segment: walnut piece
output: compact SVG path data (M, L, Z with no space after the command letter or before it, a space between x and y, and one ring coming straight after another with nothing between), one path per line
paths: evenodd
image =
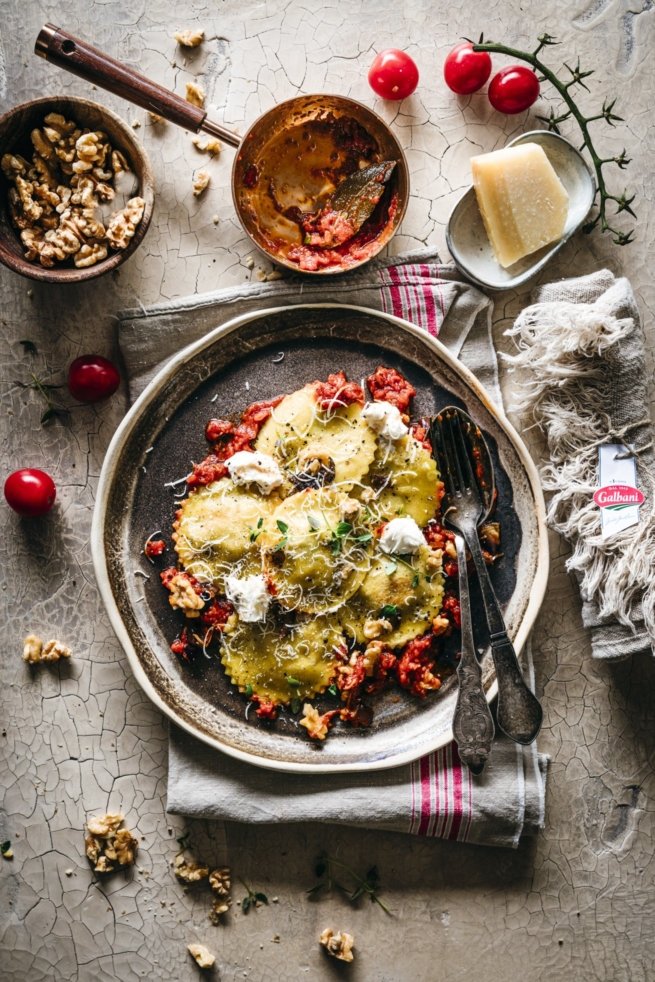
M221 897L228 896L231 888L231 873L229 867L222 867L211 872L209 876L209 885L214 893Z
M138 196L129 200L125 208L113 214L107 227L106 234L110 245L115 249L125 249L134 235L136 228L142 217L146 202Z
M215 956L203 945L198 943L188 944L187 948L189 952L201 969L211 968L215 963Z
M77 268L83 268L92 266L103 260L107 257L107 247L98 242L93 245L84 244L74 258L74 263Z
M204 606L204 602L195 591L187 576L183 573L178 573L170 580L169 587L169 603L172 608L183 610L187 617L195 617L199 616L199 612Z
M379 618L375 619L369 618L365 620L362 631L365 639L370 640L377 638L383 633L387 633L392 630L393 626L390 621L384 618Z
M209 918L213 924L218 925L221 921L222 917L229 909L229 904L227 900L223 899L218 899L213 902L210 909Z
M187 29L176 32L173 37L177 43L183 47L194 48L198 47L204 41L204 31L200 30Z
M0 167L9 184L9 213L13 224L19 230L25 251L25 258L49 269L60 262L71 261L78 269L93 266L107 257L109 246L114 249L125 249L143 215L145 205L142 198L132 198L126 206L112 215L107 229L96 213L100 201L112 201L116 196L113 180L130 171L124 154L110 145L108 136L100 130L81 129L73 122L56 113L50 113L44 118L42 127L33 129L30 135L34 151L31 162L11 152L2 156Z
M193 82L186 83L185 96L186 101L193 105L201 108L204 107L205 101L205 91L199 83Z
M210 175L208 171L204 170L198 170L194 173L192 186L194 196L198 197L204 193L210 182Z
M354 943L354 939L352 935L342 931L335 933L329 927L320 934L319 942L331 956L339 960L350 963L355 958L352 950Z
M303 716L299 724L306 729L309 737L313 739L322 740L326 738L329 728L329 726L324 716L321 715L316 708L309 703L305 703L303 707Z
M93 865L95 871L102 874L106 874L133 864L138 846L137 840L128 829L119 828L123 821L123 815L119 813L109 813L91 818L86 823L85 849L86 856Z
M34 634L30 634L24 639L23 658L26 662L34 664L37 663L54 662L58 661L62 658L71 658L71 650L60 641L53 639L44 644L42 640Z
M193 144L199 152L208 154L212 157L220 153L221 149L220 141L216 138L204 135L197 135L192 138Z
M445 617L441 615L437 615L432 621L432 630L435 636L443 635L450 628L450 621Z
M207 879L209 875L209 868L193 861L186 860L183 853L179 853L175 858L174 863L174 872L177 879L186 884L193 884Z

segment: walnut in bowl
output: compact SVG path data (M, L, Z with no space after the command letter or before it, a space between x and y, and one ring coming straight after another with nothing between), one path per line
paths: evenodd
M50 282L80 282L116 268L135 251L146 233L152 213L154 198L152 171L145 153L134 137L133 131L112 112L90 101L73 97L57 97L36 100L16 107L0 119L0 261L14 271L34 279Z

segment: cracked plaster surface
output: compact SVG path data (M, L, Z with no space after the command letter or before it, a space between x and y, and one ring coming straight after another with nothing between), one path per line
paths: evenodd
M626 146L634 161L625 177L638 193L638 243L621 251L599 236L575 237L545 274L550 278L607 266L632 278L653 351L655 290L647 260L647 222L654 217L649 181L655 138L653 107L655 14L651 0L546 0L539 4L507 0L442 6L423 0L339 3L334 0L227 0L219 5L167 0L71 0L65 3L0 4L0 110L48 92L67 92L101 100L132 121L151 158L158 186L154 218L145 242L117 276L66 289L34 284L1 269L3 475L18 466L43 467L58 484L58 503L48 519L25 521L0 508L1 601L4 615L0 839L11 839L15 858L0 865L0 962L6 982L191 980L199 976L185 949L192 940L205 943L217 956L216 980L336 978L316 940L326 925L355 933L357 958L348 975L357 982L456 981L484 976L489 979L590 980L640 982L652 978L653 891L653 755L655 662L646 658L615 666L592 664L562 543L553 536L550 589L534 635L537 682L546 712L540 747L551 755L545 831L513 853L340 828L227 826L188 822L165 814L166 725L137 687L97 597L88 546L90 518L103 453L126 407L120 392L108 405L75 408L70 426L38 427L42 408L35 394L11 384L33 369L61 376L70 359L90 350L112 355L115 310L245 281L268 267L259 259L248 269L251 247L231 210L229 147L213 162L199 155L183 131L151 125L145 113L33 58L32 42L44 21L60 23L179 92L196 76L207 90L210 115L241 132L265 109L299 92L336 91L368 102L393 126L409 156L413 194L407 217L391 248L395 253L436 241L446 255L444 230L450 210L468 181L468 157L500 145L535 122L530 114L502 118L491 111L483 94L457 100L440 81L443 57L459 37L479 34L523 46L545 29L564 41L550 56L596 68L589 100L613 93L626 123L601 135L608 156ZM245 916L234 906L223 927L209 925L207 894L182 890L169 867L185 827L199 857L230 863L235 873L279 901ZM96 881L83 855L82 826L88 813L122 809L141 846L134 870ZM323 847L364 869L377 863L392 918L370 903L354 909L338 896L309 901L313 859ZM418 61L422 79L416 95L400 104L385 104L371 94L365 76L374 51L390 46L405 47ZM31 631L65 640L75 651L70 663L31 669L20 660L21 638ZM502 349L502 331L528 299L525 290L496 298L496 333ZM176 28L204 27L208 41L194 52L177 49L170 36ZM212 184L202 199L193 199L190 174L203 163L212 172ZM30 362L18 341L32 339L40 351ZM536 455L539 437L529 434Z

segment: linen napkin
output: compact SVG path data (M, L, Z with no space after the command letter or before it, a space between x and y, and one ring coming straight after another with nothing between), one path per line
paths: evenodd
M543 489L550 494L547 513L548 523L571 543L572 553L566 564L578 580L582 601L582 620L590 632L593 658L618 661L645 650L655 654L655 458L652 428L648 408L648 383L645 365L644 337L635 298L628 281L604 269L586 276L554 283L537 290L534 304L524 310L508 333L515 339L520 352L505 359L521 372L515 409L539 422L546 435L550 459L541 470ZM621 443L635 460L638 486L645 496L637 525L606 536L602 536L600 509L592 498L599 486L599 447Z
M276 773L240 762L211 748L171 724L169 752L168 811L194 816L255 823L318 821L384 829L490 845L516 847L522 834L531 834L543 826L546 759L533 745L525 749L504 738L497 739L483 776L474 778L460 762L454 743L407 766L367 774L303 775ZM405 317L438 338L473 371L500 405L496 357L491 338L491 302L480 291L461 281L455 268L441 265L435 251L428 249L400 258L379 261L347 276L320 282L296 277L268 283L253 283L120 313L119 342L127 369L130 397L134 400L169 357L220 324L240 314L295 303L339 302L359 305Z

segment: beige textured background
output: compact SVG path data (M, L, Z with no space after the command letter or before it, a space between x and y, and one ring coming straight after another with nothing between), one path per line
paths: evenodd
M154 219L144 245L116 277L65 290L33 284L1 269L3 477L17 466L41 466L54 474L59 491L55 513L44 521L23 522L1 505L0 568L4 619L1 768L4 797L0 839L11 838L16 858L1 864L0 975L9 982L196 979L198 972L185 951L188 941L203 940L218 956L217 980L336 979L341 973L323 958L315 941L323 926L345 927L355 933L358 959L346 974L358 982L449 982L472 979L637 982L653 979L653 696L655 661L644 659L615 667L592 664L562 546L553 538L551 588L535 634L538 685L547 716L540 747L552 755L545 832L513 853L343 829L228 826L227 849L234 871L279 901L244 917L235 907L225 927L209 925L205 901L183 893L168 867L185 822L165 816L166 726L135 684L97 597L88 549L89 521L104 450L126 406L121 394L99 408L75 408L71 427L39 428L41 406L35 394L12 386L32 368L17 341L30 337L40 348L34 365L61 380L63 367L81 352L112 352L115 310L242 281L257 274L243 262L252 251L232 212L229 190L231 150L209 164L213 184L200 202L191 197L191 170L201 162L183 131L153 128L144 114L35 59L31 50L39 27L48 19L84 36L181 92L189 78L200 76L218 118L240 130L274 102L301 92L334 91L366 100L390 121L408 152L413 182L412 205L392 248L398 252L430 241L442 245L449 211L467 183L470 154L495 148L532 124L531 113L503 119L491 111L483 94L457 101L440 81L443 57L460 36L485 36L527 47L544 29L564 41L548 57L596 69L586 106L613 95L626 122L600 136L608 156L626 146L633 162L624 178L638 194L637 242L622 250L599 236L578 237L565 248L548 278L607 266L632 278L650 341L655 340L649 222L653 220L652 164L655 147L655 5L652 0L498 0L439 5L428 0L307 0L194 3L189 0L69 0L47 3L0 2L0 109L56 91L98 98L141 126L138 132L154 164L158 190ZM82 855L81 827L88 812L120 807L143 840L135 875L95 882ZM313 858L324 847L361 867L378 863L391 918L369 903L354 910L338 896L309 902ZM374 99L365 77L375 49L404 46L417 60L422 76L417 94L399 106ZM20 639L31 630L68 641L76 654L69 666L32 672L20 661ZM186 62L169 37L174 29L197 25L205 29L209 41ZM504 327L528 299L525 293L497 298L498 343ZM204 855L224 849L216 830L203 824L189 829Z

